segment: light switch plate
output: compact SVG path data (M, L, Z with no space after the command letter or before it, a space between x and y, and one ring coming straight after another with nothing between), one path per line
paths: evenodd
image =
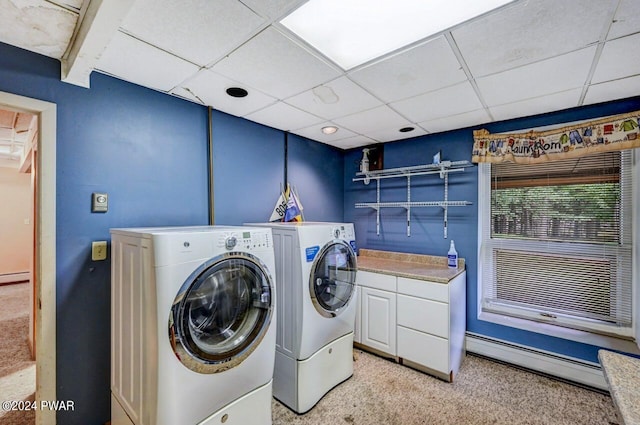
M108 212L108 194L104 193L92 193L92 212Z
M95 241L93 242L92 243L92 261L98 261L105 260L107 257L107 241Z

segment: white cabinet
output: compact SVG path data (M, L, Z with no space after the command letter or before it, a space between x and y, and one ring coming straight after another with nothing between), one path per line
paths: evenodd
M458 371L465 351L464 340L466 316L465 308L466 288L466 271L446 284L402 278L398 277L397 300L397 354L403 363L426 371L451 382Z
M394 276L363 271L358 271L356 277L358 296L358 309L356 317L355 341L383 355L396 357L396 277Z
M358 291L358 310L356 322L356 341L363 349L370 349L377 353L397 358L401 363L450 381L458 371L465 352L464 341L466 321L466 271L460 274L446 284L359 270L357 275Z
M396 294L392 292L364 287L361 290L361 343L378 351L394 356L396 355Z

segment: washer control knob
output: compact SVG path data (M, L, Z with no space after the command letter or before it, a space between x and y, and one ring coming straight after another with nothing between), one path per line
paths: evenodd
M335 228L334 230L333 228L333 235L335 239L338 239L340 236L340 230L339 228Z
M225 248L229 250L235 247L237 243L237 240L235 236L229 236L225 241Z

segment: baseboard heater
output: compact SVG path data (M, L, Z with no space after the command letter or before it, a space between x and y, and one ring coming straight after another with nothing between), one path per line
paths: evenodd
M601 368L599 364L526 346L467 332L466 337L466 348L468 352L494 359L565 380L604 391L609 391Z
M4 274L0 274L0 284L9 283L29 281L31 276L30 272L25 272L12 273Z

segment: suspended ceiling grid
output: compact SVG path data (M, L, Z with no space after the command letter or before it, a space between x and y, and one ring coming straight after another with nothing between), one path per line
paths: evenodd
M91 1L0 0L0 41L61 60L62 80L88 88L91 72L100 72L260 123L344 149L640 95L640 0L519 0L503 8L349 70L342 69L283 27L279 21L305 2L300 0L146 0L101 2ZM245 87L249 94L243 98L231 98L224 91L231 86ZM340 129L332 135L324 135L319 129L330 124ZM400 133L402 127L415 127L412 132ZM389 21L390 26L403 24Z

